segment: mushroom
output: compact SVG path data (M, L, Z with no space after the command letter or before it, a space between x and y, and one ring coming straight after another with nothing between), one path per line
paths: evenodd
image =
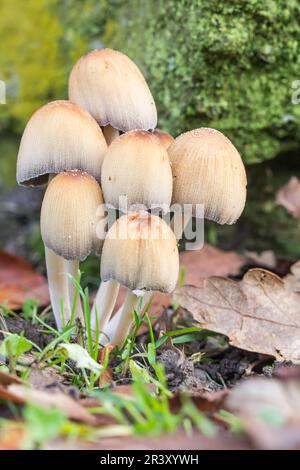
M100 128L94 119L77 105L68 101L55 101L45 105L34 113L27 124L22 137L17 162L17 180L19 184L36 186L46 183L54 174L63 172L67 170L84 170L93 176L99 181L100 179L102 162L107 145ZM56 293L58 298L58 288L60 288L60 297L64 297L65 293L70 291L67 273L74 275L71 264L56 255L51 251L46 249L47 266L51 267L51 275L50 284L55 283L54 279L59 279ZM58 317L57 305L53 304L54 314ZM80 306L78 302L78 314L80 314ZM59 277L59 272L66 274Z
M104 281L114 280L128 288L126 298L120 314L117 318L118 322L110 322L109 327L104 334L110 337L110 343L121 346L126 338L133 321L133 311L137 306L141 294L148 291L158 291L169 293L175 289L179 271L179 256L176 238L167 223L159 217L149 214L146 210L121 216L112 226L109 230L104 241L101 264L101 276ZM101 341L106 340L102 336Z
M156 207L162 207L164 211L168 210L172 196L172 173L167 152L156 136L147 131L132 131L122 135L113 141L109 147L103 163L102 170L101 186L106 204L127 213L127 209L122 204L121 197L126 197L126 206L140 205L145 209ZM119 290L119 284L110 279L107 283L102 282L97 294L92 312L92 318L94 323L97 309L102 331L113 310Z
M154 135L159 138L160 141L165 148L168 149L169 146L174 142L174 138L169 134L168 133L157 128L153 132Z
M103 204L102 192L94 177L83 171L75 170L61 173L53 178L48 186L43 200L41 212L41 233L45 246L46 262L50 294L51 301L57 325L60 329L62 325L60 307L62 294L66 302L65 309L65 323L71 319L72 304L70 300L70 284L66 285L61 277L66 276L65 269L65 264L61 262L63 257L68 267L68 274L77 275L79 268L79 261L83 261L91 253L100 255L104 237L104 225L102 235L99 237L99 222L96 215L98 207ZM96 234L96 225L98 221L97 232Z
M68 101L61 100L48 103L36 111L30 119L27 124L22 137L19 150L17 164L17 180L18 184L35 186L47 183L49 175L59 173L65 170L83 169L100 181L102 163L107 146L101 130L94 119L85 111L75 104Z
M124 134L117 138L109 147L103 162L102 171L101 183L106 204L109 204L116 208L123 209L120 206L120 196L126 196L129 207L135 204L144 205L147 209L155 206L160 207L169 207L172 196L172 173L168 153L157 137L148 131L143 131L135 130Z
M80 58L74 66L69 77L69 99L78 104L89 112L104 129L104 133L110 142L114 136L112 129L125 132L135 129L149 130L155 128L157 121L157 113L155 103L147 84L139 69L131 59L122 53L111 49L104 48L92 51Z
M154 99L144 78L139 69L131 59L122 53L108 48L92 51L81 57L74 66L69 77L69 96L70 100L77 103L91 114L102 128L107 144L110 145L118 136L120 131L124 132L136 129L146 130L155 128L157 121L157 113ZM118 288L116 283L108 282L100 285L96 297L96 303L101 311L111 311L112 306L115 302ZM95 312L93 308L92 318L95 318ZM102 318L99 314L99 320L102 324Z
M176 138L168 149L173 175L173 193L172 204L192 204L192 214L196 216L196 204L204 204L204 217L220 224L233 224L240 216L244 208L246 197L246 188L247 182L245 169L241 158L237 150L228 138L217 130L209 128L200 128L185 133ZM182 230L177 235L177 239L182 235Z

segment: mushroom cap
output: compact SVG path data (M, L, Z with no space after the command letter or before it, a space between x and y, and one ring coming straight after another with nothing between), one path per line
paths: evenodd
M68 260L84 260L89 254L93 253L100 254L105 236L104 231L104 225L101 218L98 217L99 211L99 207L104 203L100 186L92 176L85 172L75 170L73 171L61 173L52 179L47 188L42 205L41 214L41 234L45 245L57 254Z
M175 289L179 271L179 257L176 238L169 226L160 217L151 215L146 210L121 216L109 230L104 242L101 260L101 278L105 281L113 279L133 290L156 290L169 293Z
M244 208L246 197L246 189L247 181L245 169L239 153L230 140L217 130L208 128L199 128L180 135L168 149L173 175L173 203L182 204L193 204L193 212L195 216L195 204L204 204L204 217L220 224L233 224L240 216Z
M156 136L152 133L148 131L132 131L122 135L113 141L109 147L103 162L101 181L105 202L119 209L119 196L127 196L127 205L133 205L135 204L144 205L144 208L170 206L172 195L172 172L167 151Z
M153 133L154 135L159 138L160 141L165 148L168 149L169 146L173 143L175 139L169 134L168 133L157 128L153 131Z
M48 174L54 174L69 170L78 169L86 171L99 180L100 179L102 163L107 146L104 136L96 121L85 111L75 104L68 101L58 100L47 104L35 112L27 124L22 137L18 155L17 168L17 180L19 184L28 185L39 185L48 182Z
M123 53L110 49L105 48L92 51L80 58L71 71L69 82L69 96L70 100L77 103L94 117L101 126L109 125L124 132L134 129L146 130L155 128L157 123L157 113L154 99L142 74L133 61Z

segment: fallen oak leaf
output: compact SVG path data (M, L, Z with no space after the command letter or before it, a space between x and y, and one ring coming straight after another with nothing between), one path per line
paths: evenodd
M300 361L300 294L288 291L280 278L271 272L261 269L252 269L247 272L240 282L220 277L213 277L206 279L202 287L187 286L174 292L175 301L192 313L195 319L204 328L226 335L231 344L239 348L273 356L280 360Z
M11 421L5 424L0 431L0 451L5 450L16 450L21 449L24 440L25 434L25 430L21 423Z
M35 405L45 408L55 409L60 411L65 414L69 418L90 425L97 425L97 419L91 414L77 401L61 392L47 393L49 392L29 388L25 386L16 384L11 384L5 390L8 399L15 402L21 404L33 403Z
M256 448L265 449L300 449L300 384L299 377L282 380L275 379L271 380L264 377L253 377L242 382L233 389L229 393L224 406L241 419L245 432L252 440Z
M3 251L0 251L0 304L5 304L6 308L14 310L16 309L20 309L27 299L34 299L39 301L39 305L42 306L49 304L49 293L47 284L45 279L41 274L37 273L31 265L24 259L20 257L12 255Z
M296 218L300 218L300 181L297 177L293 177L276 193L276 203L284 208Z
M225 404L230 411L255 417L261 417L266 409L276 411L283 423L289 421L300 424L300 381L293 379L286 380L270 379L263 377L253 377L243 381L230 391Z
M28 380L29 385L34 389L43 390L50 387L59 387L63 390L62 382L65 380L65 376L61 374L59 370L54 367L50 366L42 368L35 364L31 365Z
M98 443L89 443L85 441L55 441L50 443L46 446L46 450L73 450L71 449L106 451L121 450L126 451L130 450L139 451L152 450L161 451L161 449L172 451L186 450L250 450L252 447L246 442L235 438L225 431L221 431L213 438L205 436L194 430L188 434L182 429L174 433L165 433L159 437L143 436L125 436L120 439L120 437L101 438Z
M248 261L246 258L232 251L224 251L205 243L202 249L194 251L185 251L180 254L180 265L185 268L184 284L187 285L202 286L205 279L211 276L229 276L238 275L243 265L245 265Z
M0 371L0 386L6 387L7 386L13 384L21 384L22 382L17 376L6 373L2 371Z
M285 287L289 290L293 292L300 292L300 261L295 262L290 268L291 273L285 276L284 280L285 284Z

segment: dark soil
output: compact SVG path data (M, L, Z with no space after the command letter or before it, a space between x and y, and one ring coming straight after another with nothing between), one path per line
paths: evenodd
M222 352L219 357L209 358L204 356L200 362L194 363L192 357L185 357L183 351L172 349L165 349L158 357L158 361L164 364L167 376L169 388L174 391L179 390L191 391L195 392L204 390L211 391L215 391L233 387L241 378L251 375L272 375L274 368L274 360L265 356L260 357L258 354L241 350L233 347L228 347L225 352Z
M11 333L19 334L23 332L25 337L37 345L42 349L53 339L53 335L47 334L43 331L43 326L39 324L33 324L31 321L20 318L14 316L10 316L5 318L5 322L8 330ZM3 339L3 335L4 334L0 333L0 339Z
M233 387L240 380L251 375L262 375L270 377L277 373L278 368L288 367L290 363L277 363L270 357L246 351L230 346L226 337L205 330L199 339L182 345L174 345L170 339L157 350L157 361L164 365L169 389L174 392L179 391L192 392L197 395L207 391L217 391ZM19 317L13 316L5 319L8 330L12 333L23 333L26 338L43 348L52 340L54 336L44 333L42 325L34 324ZM190 326L190 318L187 312L181 310L179 314L180 318L180 326ZM149 340L147 332L137 339L137 353L141 345L147 344ZM128 372L122 377L112 377L119 383L125 384L130 383L131 379ZM167 321L161 318L154 326L154 333L158 338L162 325ZM176 311L172 318L168 314L168 321L170 329L176 329L175 323ZM50 381L42 385L49 387L61 386L53 376ZM117 366L116 360L112 355L110 367Z

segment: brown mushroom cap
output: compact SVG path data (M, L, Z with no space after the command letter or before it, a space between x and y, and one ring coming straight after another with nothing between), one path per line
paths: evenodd
M200 128L180 135L168 149L173 175L173 203L184 204L192 204L195 211L195 204L204 204L204 212L205 218L223 224L232 224L239 218L244 208L246 197L246 188L247 182L245 170L242 160L237 150L228 138L215 129L205 128Z
M61 173L52 179L47 188L44 198L41 211L41 230L42 238L46 246L60 256L68 260L84 260L89 254L93 253L100 254L103 243L104 235L104 231L102 238L97 236L99 229L97 217L98 207L104 203L100 186L92 176L85 172L73 171Z
M102 174L101 181L105 202L119 209L119 200L120 196L127 196L127 201L128 205L141 204L148 208L156 206L169 206L172 196L172 173L167 151L156 136L152 133L147 131L131 131L120 136L111 143L105 156L102 168Z
M99 180L101 172L102 163L107 147L103 134L96 121L85 111L75 104L68 101L52 101L35 112L27 124L22 137L17 162L17 180L19 184L30 185L45 184L48 180L48 175L70 170L78 169L86 171Z
M174 142L174 138L169 134L168 133L157 128L157 129L154 130L153 133L156 137L158 137L161 143L166 149Z
M108 232L104 242L101 261L101 278L105 281L113 279L133 290L156 290L164 292L172 292L175 288L179 272L179 257L176 239L171 229L161 218L151 215L145 211L123 215L114 223Z
M114 128L125 132L134 129L141 129L146 130L155 128L157 121L157 113L155 103L147 84L139 69L131 59L122 53L111 49L103 49L92 51L80 58L73 68L69 80L69 96L70 100L77 103L94 117L101 126L110 125Z

